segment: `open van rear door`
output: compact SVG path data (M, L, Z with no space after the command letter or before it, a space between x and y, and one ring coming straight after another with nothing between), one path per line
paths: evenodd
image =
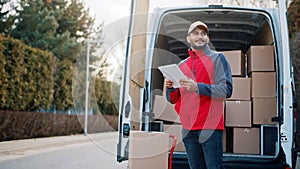
M144 85L145 64L146 44L147 20L149 4L149 0L132 0L131 5L131 11L130 18L128 35L127 40L125 61L122 84L121 89L120 95L119 116L119 126L118 124L119 137L117 147L117 161L121 162L128 159L128 152L129 144L130 130L139 130L140 126L140 116L143 106L140 102L142 96Z
M293 107L292 88L291 84L292 80L291 67L289 48L288 32L287 15L287 10L286 1L284 0L278 0L279 9L279 22L281 26L280 28L280 32L281 44L280 43L281 48L278 48L282 51L278 51L282 54L283 70L282 74L283 76L283 82L281 87L283 93L281 93L283 100L283 105L282 109L283 115L282 117L283 123L281 126L280 134L281 138L281 145L286 155L286 163L290 166L292 166L292 160L293 136Z

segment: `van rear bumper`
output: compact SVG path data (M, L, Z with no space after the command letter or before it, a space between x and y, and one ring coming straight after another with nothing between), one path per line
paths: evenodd
M286 168L285 157L282 151L281 152L277 158L273 159L256 158L236 157L227 157L229 156L224 157L224 161L223 161L225 169L284 169ZM174 155L173 153L173 158L172 163L173 169L189 169L189 167L187 159L186 154L182 153L178 153L180 154L175 153Z

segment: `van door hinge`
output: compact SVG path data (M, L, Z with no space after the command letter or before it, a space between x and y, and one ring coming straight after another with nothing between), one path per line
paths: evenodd
M273 122L278 122L280 124L284 123L283 122L283 118L281 117L272 117L271 120Z

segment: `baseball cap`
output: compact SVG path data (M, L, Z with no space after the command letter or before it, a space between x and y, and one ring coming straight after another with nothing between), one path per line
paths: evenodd
M197 22L192 23L189 28L188 30L188 34L189 34L197 27L199 27L204 30L208 33L209 30L208 29L207 25L204 23L200 21L195 21Z

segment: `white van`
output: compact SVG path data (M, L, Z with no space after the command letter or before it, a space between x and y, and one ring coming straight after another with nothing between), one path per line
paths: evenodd
M143 84L137 86L134 92L132 86L130 75L135 68L130 68L130 62L133 57L130 52L132 45L130 37L128 41L125 69L123 78L123 87L121 91L120 108L118 154L117 160L120 162L128 159L128 148L131 130L156 131L166 131L165 125L176 125L180 126L180 122L175 119L161 118L156 115L155 98L164 97L164 78L156 67L169 64L177 64L188 56L187 52L188 46L185 39L188 26L193 22L199 20L204 22L209 26L210 48L226 53L235 52L240 53L235 59L228 59L232 69L236 69L242 72L233 73L233 79L250 79L250 99L231 99L225 101L225 123L224 146L224 162L225 168L262 169L277 169L293 168L295 160L294 146L295 148L294 133L295 129L293 75L289 51L289 45L286 15L286 4L283 0L278 2L277 7L271 9L263 8L248 8L217 5L182 7L156 8L154 13L148 21L145 57L143 58L145 65L142 78ZM247 124L239 120L245 117L234 119L234 115L230 117L226 115L229 106L226 102L238 103L246 101L250 104L250 113ZM189 169L185 150L175 150L173 157L173 169ZM272 51L270 60L264 60L265 53L253 61L253 57L249 51L257 46L262 47L271 47ZM264 95L254 95L253 85L264 86L262 90L274 87L273 93ZM265 111L273 111L267 115L267 120L256 120L257 117ZM267 68L255 68L259 63L271 65ZM261 78L254 80L254 74L264 74ZM263 76L269 73L273 75L273 79ZM234 90L239 91L241 86L235 85ZM261 112L254 112L258 104ZM139 103L139 108L133 105ZM272 99L271 103L264 102ZM131 37L132 29L128 35ZM261 81L266 80L266 85Z

